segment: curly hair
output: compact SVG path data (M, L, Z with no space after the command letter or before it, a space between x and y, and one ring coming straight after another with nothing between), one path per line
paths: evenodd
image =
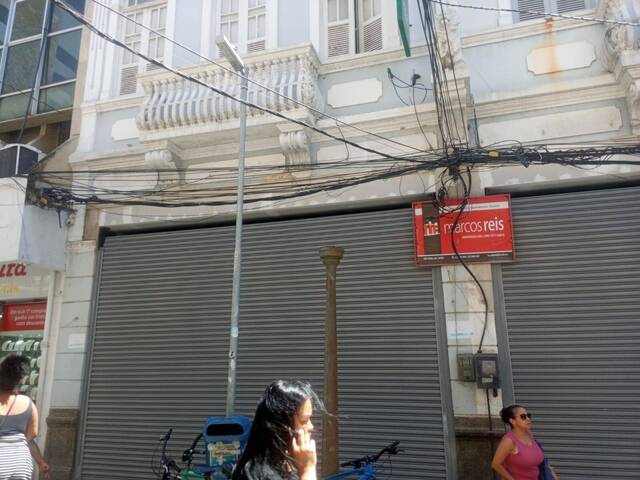
M12 391L16 389L24 377L28 374L30 361L28 357L12 353L6 356L0 363L0 391Z

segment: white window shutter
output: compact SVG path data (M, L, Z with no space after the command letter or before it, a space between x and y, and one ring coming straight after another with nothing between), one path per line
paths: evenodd
M516 0L516 9L520 11L519 16L519 21L524 21L539 18L544 18L545 6L545 0ZM529 13L523 11L536 12L540 13Z
M135 93L137 88L137 81L138 67L137 63L132 65L122 66L120 74L120 85L119 94L123 95Z
M353 1L349 0L327 0L325 4L328 13L329 8L334 8L332 16L327 15L327 57L335 57L349 54L355 52L355 27ZM348 1L348 8L345 8L347 4ZM341 6L341 2L345 2Z
M581 10L587 8L585 0L557 0L557 13L566 13Z
M350 53L349 43L350 45L350 31L351 31L349 23L344 23L340 24L328 25L328 56L331 57L343 55Z
M247 46L247 50L249 54L265 50L266 46L265 41L264 39L261 40L248 42Z
M364 52L368 52L383 49L382 40L382 17L379 16L363 23L362 30L362 47Z

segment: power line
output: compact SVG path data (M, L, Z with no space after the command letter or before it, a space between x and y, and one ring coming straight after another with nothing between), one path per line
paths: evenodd
M381 140L423 153L425 151L415 147L372 132L347 122L317 109L303 102L296 100L261 83L246 76L239 72L224 65L219 62L200 53L160 32L109 6L97 0L90 0L94 3L110 11L124 19L160 37L194 55L222 69L263 89L299 106L303 106L318 115L335 121L338 123L365 134L370 135Z
M631 22L619 20L612 20L600 18L579 16L557 13L545 12L529 10L524 10L504 8L479 6L466 4L453 3L440 0L428 0L429 2L436 3L443 5L462 8L510 13L524 13L541 17L554 17L592 22L636 27L640 27L640 23L636 22Z
M208 89L220 95L243 104L249 107L262 112L267 113L282 119L309 129L341 143L345 143L361 150L393 160L400 160L403 158L392 155L364 146L352 141L341 138L302 120L295 119L281 113L256 104L252 102L243 100L229 93L199 79L179 71L130 47L124 43L110 36L96 27L83 15L68 6L61 0L52 0L58 5L95 34L109 42L124 49L141 58L147 62L166 70L188 81L195 83Z

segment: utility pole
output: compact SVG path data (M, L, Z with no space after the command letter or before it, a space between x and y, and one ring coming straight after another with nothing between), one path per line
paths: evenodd
M235 233L235 244L233 266L232 299L229 352L228 381L226 405L226 416L233 416L234 410L236 383L238 339L239 333L239 312L242 260L243 203L244 191L244 175L246 132L246 103L248 86L245 65L224 34L217 37L216 42L220 51L230 63L236 72L240 73L241 83L241 92L239 142L237 202Z

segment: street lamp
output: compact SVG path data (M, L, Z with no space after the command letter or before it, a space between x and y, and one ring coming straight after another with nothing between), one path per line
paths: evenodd
M220 52L229 62L235 71L240 74L241 84L240 127L238 166L237 206L235 237L235 244L233 270L232 301L229 352L228 383L226 405L226 416L232 416L234 412L234 407L236 383L237 354L239 327L239 310L242 257L243 202L244 192L244 174L246 131L246 115L247 85L247 77L244 63L225 36L220 34L215 40Z

